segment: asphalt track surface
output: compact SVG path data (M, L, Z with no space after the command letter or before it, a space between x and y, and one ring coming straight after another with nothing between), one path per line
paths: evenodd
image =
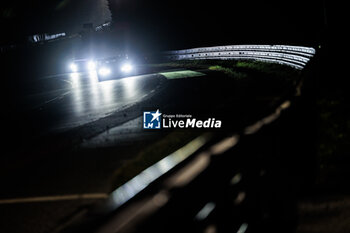
M8 137L4 139L2 145L4 149L2 155L1 182L2 186L0 195L2 200L0 210L3 221L0 223L3 232L45 232L54 230L64 222L66 218L79 212L87 205L105 198L111 189L111 180L114 172L125 160L129 159L152 139L159 137L151 132L141 134L143 125L135 124L142 114L140 110L142 103L146 102L163 89L162 83L166 82L166 78L157 74L139 76L118 80L112 80L99 83L95 73L76 73L47 76L18 85L18 91L11 110L6 115L7 126L3 128ZM117 138L125 141L122 145L118 145L118 154L108 154L108 149L79 152L70 152L71 146L56 147L62 141L71 141L78 138L78 144L90 146L89 139L111 127L111 132L121 126L127 130L118 134ZM94 148L106 145L102 142L92 144ZM80 139L84 136L84 144ZM134 138L140 142L135 144ZM132 135L129 128L133 128ZM56 151L57 147L62 150ZM86 197L81 199L82 194Z
M38 118L43 119L40 126L44 133L63 131L92 122L109 115L114 112L122 110L135 103L143 101L159 89L161 84L161 79L155 75L136 76L119 80L112 80L101 82L98 81L96 71L85 73L74 73L45 77L33 84L28 84L31 86L37 86L42 91L38 93L31 93L20 100L19 106L27 112L38 115ZM56 86L51 91L49 86Z

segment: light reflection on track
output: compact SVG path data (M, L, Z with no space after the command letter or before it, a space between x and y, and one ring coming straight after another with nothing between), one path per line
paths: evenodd
M88 73L73 73L63 76L55 77L63 80L64 81L68 81L71 85L70 92L58 101L49 102L51 103L43 106L42 110L51 112L49 115L54 115L55 119L51 126L49 131L61 130L81 125L109 115L114 112L124 107L141 101L151 93L155 92L155 90L159 85L159 76L155 75L150 75L136 76L115 80L111 80L102 82L98 82L97 74L94 70Z

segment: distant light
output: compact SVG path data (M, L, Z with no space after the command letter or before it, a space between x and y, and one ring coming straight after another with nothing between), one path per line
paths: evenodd
M237 233L245 233L248 227L248 224L247 223L243 223L238 230Z
M133 69L131 65L127 63L127 64L122 65L121 67L121 71L127 73L128 73Z
M94 70L96 67L96 63L93 61L88 61L87 65L87 69L90 70Z
M78 71L78 67L75 63L71 63L69 66L69 68L70 68L72 72L77 72Z
M235 185L239 183L241 181L242 177L241 173L237 173L231 180L230 183L231 185Z
M110 69L106 67L103 67L99 69L98 73L103 76L106 76L110 74L111 72L111 70Z
M211 202L208 203L199 211L195 217L196 220L201 220L199 221L206 219L208 216L214 209L216 205L215 203Z

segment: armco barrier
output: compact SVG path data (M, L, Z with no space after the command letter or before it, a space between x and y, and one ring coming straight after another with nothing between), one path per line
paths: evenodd
M111 26L111 22L108 22L104 23L95 27L95 31L102 31L110 27Z
M211 59L216 59L225 60L229 59L244 60L254 60L258 61L271 62L291 66L297 69L303 69L306 64L315 53L315 49L310 47L297 46L279 45L229 45L227 46L223 46L207 47L188 49L181 50L169 51L163 53L167 59L172 60L188 60Z
M51 34L43 33L45 34L39 34L33 35L28 37L29 41L35 43L46 41L53 40L60 38L66 37L66 33L62 32L63 33Z

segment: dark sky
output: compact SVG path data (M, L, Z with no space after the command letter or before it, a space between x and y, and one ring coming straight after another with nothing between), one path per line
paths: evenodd
M11 38L22 38L28 35L43 33L59 33L64 32L68 34L76 33L80 31L84 23L92 23L96 26L111 20L107 0L25 0L18 0L14 1L6 0L0 4L0 24L2 31L2 37L0 40L5 37Z
M225 44L255 43L276 44L280 43L313 45L319 43L323 26L323 1L310 0L280 1L248 1L244 0L234 1L214 0L216 1L180 0L108 0L112 13L115 28L119 34L131 43L136 43L157 46L162 49ZM85 0L66 0L62 1L54 0L49 1L35 0L22 2L18 0L14 3L10 1L1 3L1 26L7 35L16 35L29 34L33 32L48 31L49 22L59 14L64 15L64 6L59 10L55 10L58 4L62 2L69 4L80 1L89 2ZM82 7L76 7L67 14L77 17L82 14ZM60 25L70 24L75 20L71 17L67 17L66 21L61 21ZM15 9L12 13L8 10ZM55 30L51 25L51 31Z
M171 1L155 0L151 1L147 0L110 0L113 17L117 27L126 28L133 38L146 38L164 46L178 47L225 44L252 43L259 43L276 44L280 43L297 44L319 44L323 22L323 8L322 1L267 1L224 1L220 0L210 1L185 0Z

